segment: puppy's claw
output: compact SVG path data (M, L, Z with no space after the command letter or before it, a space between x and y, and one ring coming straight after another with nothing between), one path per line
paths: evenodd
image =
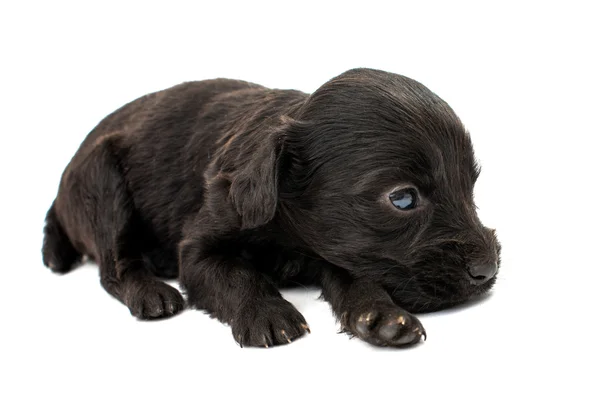
M285 331L285 330L282 329L281 332L284 337L287 341L289 343L291 343L292 342L290 338L287 335Z
M306 330L310 335L311 331L308 325L306 324L301 324L302 328Z

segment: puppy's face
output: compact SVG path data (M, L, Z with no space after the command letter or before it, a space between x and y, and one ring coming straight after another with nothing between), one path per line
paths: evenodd
M499 263L500 248L493 231L483 226L477 216L473 196L478 170L469 136L461 122L447 104L422 85L405 77L372 70L352 70L330 81L311 96L291 136L289 170L283 192L283 197L297 195L291 212L300 236L325 259L350 271L354 276L368 278L385 286L398 304L414 312L435 310L461 303L490 289L494 282Z

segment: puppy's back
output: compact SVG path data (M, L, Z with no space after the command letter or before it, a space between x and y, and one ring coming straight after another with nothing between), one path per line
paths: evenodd
M251 83L237 80L225 79L213 79L209 80L186 82L172 87L142 96L124 105L102 119L88 135L82 144L82 148L109 134L122 133L126 136L148 137L141 133L146 129L158 128L163 131L167 125L177 127L176 120L185 120L186 116L193 118L216 98L222 95L246 89L265 89L264 87Z
M123 106L104 118L87 136L63 174L56 202L56 212L60 220L70 221L69 198L83 185L95 185L94 181L82 177L80 171L86 168L100 150L106 150L117 159L126 180L128 191L142 220L147 223L162 246L168 249L173 247L178 242L182 226L188 216L195 213L203 204L204 172L219 146L228 140L222 137L231 133L237 124L249 118L266 119L284 108L288 99L297 100L305 94L298 92L277 91L244 81L225 79L208 80L183 83L170 88L143 96ZM65 224L69 232L77 232L77 224ZM99 178L106 171L99 171ZM272 95L279 96L275 101Z

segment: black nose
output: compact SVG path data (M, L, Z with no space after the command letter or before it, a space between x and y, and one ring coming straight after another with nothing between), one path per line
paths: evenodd
M469 266L468 271L468 276L470 283L476 285L480 285L485 283L489 280L496 274L498 267L496 263L490 263L492 264L475 265Z

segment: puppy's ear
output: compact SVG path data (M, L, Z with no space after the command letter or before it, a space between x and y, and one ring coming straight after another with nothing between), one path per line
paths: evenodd
M280 165L285 143L286 125L270 130L266 134L254 133L241 139L236 163L235 172L231 174L230 198L241 219L241 229L251 229L264 225L274 218L278 201L278 183Z

